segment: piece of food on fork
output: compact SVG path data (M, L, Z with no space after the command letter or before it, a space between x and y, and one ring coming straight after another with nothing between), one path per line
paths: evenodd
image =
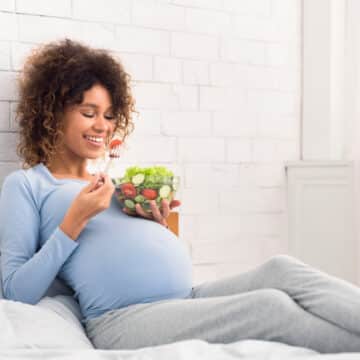
M106 174L107 174L113 161L116 159L120 158L121 152L121 147L123 144L122 140L115 138L116 139L112 139L109 145L109 159L107 163L103 172L101 173ZM100 179L97 184L99 185L95 188L97 188L103 184L104 183L103 179Z
M106 165L106 166L103 172L106 174L107 174L110 167L114 159L118 159L120 156L122 142L120 139L116 138L112 140L109 145L109 156L110 158Z

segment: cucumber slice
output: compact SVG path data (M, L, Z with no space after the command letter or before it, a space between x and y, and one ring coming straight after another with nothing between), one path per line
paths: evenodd
M135 202L139 203L143 203L145 199L144 196L140 195L138 195L134 198Z
M132 183L136 186L140 185L142 182L143 184L143 182L145 178L144 174L138 174L132 177Z
M120 185L121 184L121 180L119 178L116 178L112 179L112 180L115 186L116 185Z
M179 177L176 176L173 178L172 185L173 190L176 190L174 191L178 190L179 184Z
M126 199L124 203L126 207L128 207L130 209L135 209L135 205L133 201L128 199Z
M160 188L159 193L159 194L161 198L165 198L170 194L171 190L171 189L169 185L164 185Z

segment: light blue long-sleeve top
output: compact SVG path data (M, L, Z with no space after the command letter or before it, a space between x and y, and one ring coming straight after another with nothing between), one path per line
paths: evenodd
M90 219L86 226L75 241L66 235L59 227L74 198L89 181L78 179L56 179L43 163L28 169L19 169L8 175L3 182L0 199L0 228L1 262L4 295L8 299L35 304L42 298L57 276L73 289L75 298L79 303L85 321L98 316L108 311L137 303L144 303L173 298L185 298L190 294L192 285L192 272L191 259L186 245L169 230L156 222L138 217L131 217L123 213L114 195L110 207Z

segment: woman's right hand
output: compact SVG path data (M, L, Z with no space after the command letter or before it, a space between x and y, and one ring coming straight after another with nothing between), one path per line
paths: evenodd
M84 187L73 201L65 216L61 225L60 226L64 233L65 233L74 240L76 239L89 220L94 216L108 208L110 205L112 196L115 190L115 188L108 174L101 173L94 176L94 177L88 185Z

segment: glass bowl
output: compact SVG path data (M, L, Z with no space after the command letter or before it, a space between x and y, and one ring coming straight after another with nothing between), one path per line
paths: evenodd
M113 178L112 180L115 187L115 195L121 206L133 213L136 214L135 205L140 204L143 210L148 213L152 213L150 205L150 200L155 200L158 207L161 208L161 203L162 199L168 200L169 204L175 199L176 192L179 188L180 180L179 176L160 176L137 174L130 178L128 177Z

